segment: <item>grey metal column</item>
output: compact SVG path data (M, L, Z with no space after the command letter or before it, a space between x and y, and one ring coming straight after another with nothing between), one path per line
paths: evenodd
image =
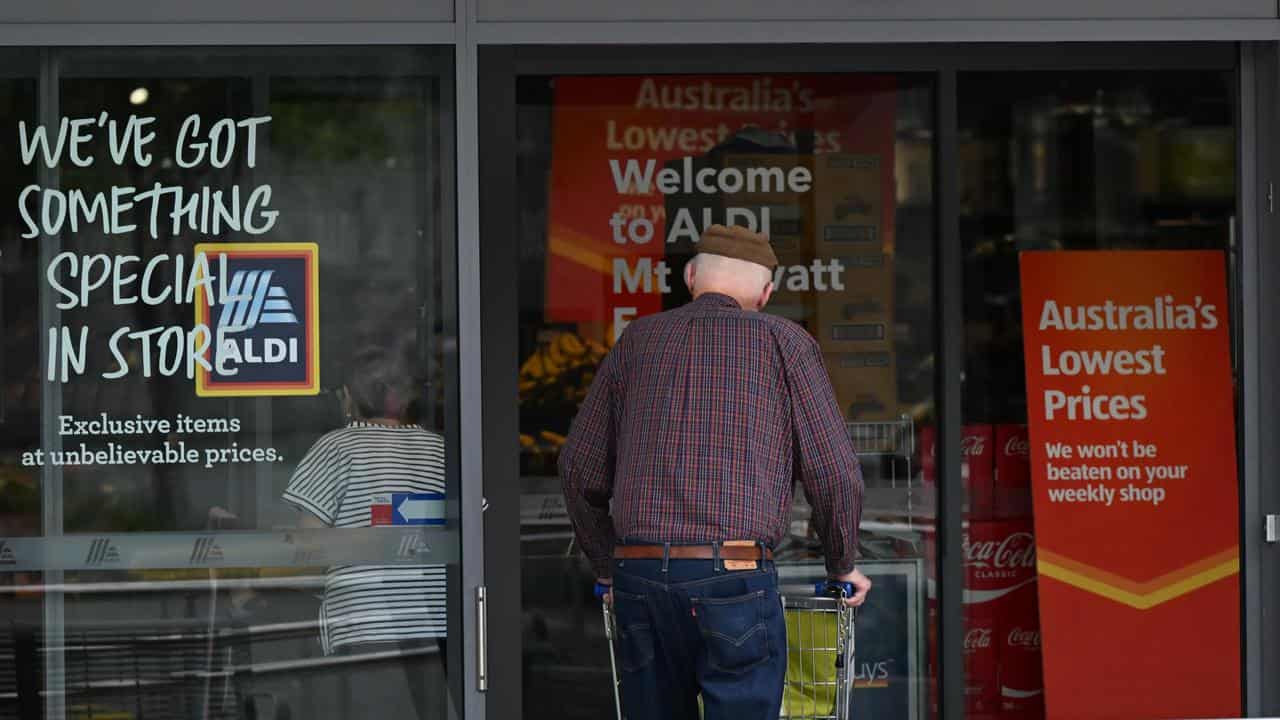
M482 359L486 437L484 444L487 496L495 501L488 513L484 542L488 584L494 607L504 607L506 612L495 612L490 624L490 635L502 650L490 658L495 691L485 706L495 719L520 717L523 705L522 579L519 505L521 497L519 457L514 440L519 434L518 413L514 412L518 389L518 246L519 205L516 172L516 65L511 47L487 46L477 55L481 105L486 109L478 124L483 142L480 163L480 180L486 192L481 237L481 274L484 351Z
M484 718L485 700L482 689L487 680L487 648L477 644L478 604L475 599L485 584L482 503L484 426L482 417L479 210L479 184L477 47L474 39L475 5L467 0L455 0L455 37L457 260L459 370L460 452L462 579L462 616L467 648L464 659L464 716L469 719Z
M1241 43L1240 51L1237 156L1238 162L1237 221L1234 225L1232 256L1240 260L1230 265L1240 284L1241 308L1234 331L1237 354L1233 363L1244 391L1236 393L1241 404L1237 411L1241 425L1237 433L1243 443L1240 472L1243 477L1241 527L1241 572L1243 596L1243 618L1244 704L1247 715L1256 712L1260 704L1259 666L1261 658L1257 631L1260 594L1257 580L1260 576L1259 554L1250 542L1251 508L1258 508L1257 457L1257 394L1249 390L1256 388L1257 316L1257 241L1258 221L1256 197L1251 188L1258 188L1257 124L1256 63L1258 56L1252 43Z
M267 464L257 463L253 470L254 501L253 506L254 528L269 529L274 521L271 510L278 499L274 492L273 482L274 468ZM252 404L255 428L255 441L258 447L275 447L273 420L273 398L262 397L253 399L225 398L227 417L235 417L233 410L237 404ZM265 72L256 72L251 79L251 99L254 116L267 116L270 111L270 75ZM234 509L243 483L234 465L228 465L227 476L230 496L223 499ZM259 168L272 168L271 132L258 139ZM256 185L262 172L257 168L248 168L250 181ZM232 441L229 434L227 441Z
M41 446L47 453L41 474L42 536L54 537L63 535L63 492L61 467L53 465L47 456L50 451L62 450L57 418L62 406L62 384L45 376L41 385ZM44 611L43 616L45 716L48 720L64 720L66 715L65 678L65 618L64 595L60 592L44 593ZM41 49L41 64L38 85L38 121L48 127L56 127L60 110L59 97L59 55L56 49ZM49 329L61 326L61 316L53 293L41 291L39 295L41 370L47 373L47 360L56 349L49 344ZM61 236L41 235L39 271L41 275L61 249ZM44 188L58 187L59 171L40 163L36 180ZM42 581L47 585L61 585L64 579L62 570L45 570Z
M964 716L963 595L963 488L961 474L961 385L963 378L963 270L958 221L958 170L957 83L955 69L947 68L938 73L936 126L938 139L936 149L937 235L935 300L938 311L938 331L935 342L938 370L935 381L935 412L938 431L937 453L938 485L936 532L938 546L936 575L939 613L938 658L941 717L945 720L961 720Z
M1280 318L1275 307L1280 298L1280 254L1274 246L1276 228L1274 211L1278 147L1272 136L1280 115L1280 50L1274 42L1241 44L1237 197L1241 229L1239 274L1241 298L1239 360L1242 371L1239 415L1243 485L1241 523L1242 539L1244 704L1248 716L1274 716L1280 714L1280 604L1280 545L1264 541L1264 515L1280 513L1280 489L1276 469L1280 454L1275 438L1280 425L1280 386L1275 369L1280 366L1280 340L1275 331Z

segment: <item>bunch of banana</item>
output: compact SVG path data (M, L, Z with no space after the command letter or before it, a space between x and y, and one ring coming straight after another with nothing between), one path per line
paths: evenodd
M596 370L609 349L600 342L583 338L571 332L558 332L541 343L521 365L519 379L519 394L521 405L521 433L519 437L522 459L522 472L537 475L554 475L557 455L565 442L563 433L588 391Z
M570 332L560 332L541 345L525 360L520 369L519 388L523 399L527 393L540 387L558 384L568 371L593 370L608 351L603 345L593 340L585 340Z
M566 436L550 431L545 430L539 433L540 439L557 449L563 446L567 440Z
M602 352L598 354L592 351L600 348L599 344L589 341L585 342L575 334L566 332L558 335L548 344L547 353L552 368L566 368L582 364L596 365L603 356Z

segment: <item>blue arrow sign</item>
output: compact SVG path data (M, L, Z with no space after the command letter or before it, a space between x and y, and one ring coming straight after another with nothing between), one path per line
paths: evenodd
M392 525L444 525L446 521L445 494L440 493L392 493Z

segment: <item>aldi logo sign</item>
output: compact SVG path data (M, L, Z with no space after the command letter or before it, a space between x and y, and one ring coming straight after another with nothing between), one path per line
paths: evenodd
M220 563L225 559L222 550L213 537L200 537L195 540L189 560L189 564L194 565L203 565L213 563Z
M91 566L118 563L120 559L119 551L109 537L99 537L91 540L84 564Z
M215 287L226 287L226 293L212 306L203 292L195 294L196 325L206 325L214 337L207 355L211 370L197 365L196 382L198 397L312 395L319 393L318 282L318 249L316 243L220 243L196 245L195 251L211 257L224 255L226 263L211 263L211 273L226 273L226 278L212 277Z

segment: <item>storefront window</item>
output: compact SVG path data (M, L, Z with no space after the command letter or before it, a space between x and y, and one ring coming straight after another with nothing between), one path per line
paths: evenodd
M59 50L32 81L0 84L4 209L0 211L0 373L0 613L10 621L0 633L12 661L0 660L0 716L349 718L365 715L371 697L385 718L454 718L459 674L444 672L457 626L457 540L456 407L450 357L456 312L444 287L453 271L453 232L440 208L453 202L442 169L451 168L447 55L422 49Z
M1140 313L1215 304L1214 295L1227 296L1234 249L1235 178L1234 75L1227 72L1011 72L959 74L960 217L964 259L965 376L963 385L965 526L965 693L968 718L1043 718L1046 698L1059 716L1076 716L1069 703L1106 701L1111 712L1135 717L1165 714L1236 715L1239 689L1238 585L1228 557L1189 572L1186 567L1236 547L1235 455L1229 343L1218 344L1232 318L1229 301L1213 311L1221 337L1203 337L1179 355L1176 332L1197 329L1156 319L1144 329ZM1182 623L1163 613L1190 611L1210 620L1222 670L1202 679L1181 681L1191 695L1184 699L1154 667L1168 652L1148 636ZM1035 318L1037 338L1053 327L1051 286L1096 291L1098 319L1051 343L1027 342L1024 317ZM1180 446L1212 445L1216 465L1192 467L1191 481L1148 476L1156 457L1177 455ZM1067 668L1087 679L1088 691L1046 681L1047 672ZM1207 386L1220 403L1182 405L1158 393L1194 394ZM1066 456L1042 455L1055 432L1076 438ZM1076 641L1098 628L1110 634L1085 658ZM1163 289L1132 305L1121 297L1148 282ZM1139 482L1121 482L1115 462L1145 471ZM1199 280L1187 283L1164 268L1186 267L1188 259ZM1141 658L1122 669L1102 669L1131 651ZM1095 447L1118 453L1106 462L1092 464ZM1080 363L1110 358L1120 365L1089 368ZM1108 386L1122 396L1097 403ZM1164 377L1179 378L1180 388L1163 388ZM1164 634L1202 648L1179 631ZM1028 292L1040 299L1024 313ZM1080 268L1111 268L1094 276Z
M521 535L524 623L524 717L533 718L599 717L611 714L609 663L589 566L576 550L556 477L557 453L601 359L630 320L688 302L681 275L702 229L714 222L744 225L768 232L781 264L774 277L778 292L766 310L797 322L817 337L869 487L860 541L863 567L878 588L859 618L853 716L922 718L930 675L927 540L932 535L935 492L916 448L933 421L933 91L930 77L906 75L728 75L718 76L526 77L518 82L519 222ZM790 534L778 553L783 591L808 593L825 572L802 493L798 493Z

